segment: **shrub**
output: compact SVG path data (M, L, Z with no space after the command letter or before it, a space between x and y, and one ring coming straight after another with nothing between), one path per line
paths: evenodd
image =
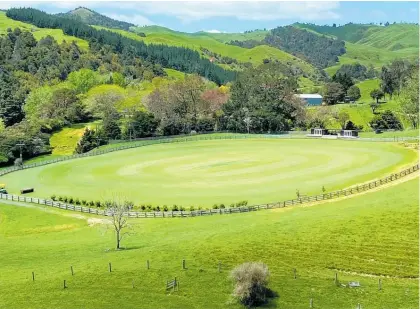
M101 207L101 203L99 200L95 202L95 206L99 208Z
M56 195L51 195L51 200L56 201L57 200Z
M221 209L225 209L225 205L223 203L219 205L220 210Z
M68 199L65 195L63 198L63 202L67 203L68 201Z
M141 208L142 211L145 211L146 207L143 203L140 208Z
M241 201L236 204L236 208L237 207L247 206L248 202L249 201L244 201L246 200L242 201Z
M87 201L85 200L81 200L81 204L84 206L87 205Z
M79 199L77 197L74 201L74 202L76 205L80 205L81 203Z
M258 306L266 303L268 297L272 296L272 292L267 288L268 280L270 273L267 265L261 262L247 262L236 267L231 273L231 277L235 283L235 287L232 295L239 300L244 306L251 307Z
M58 199L58 201L63 201L63 197L61 196L59 196Z
M178 206L177 205L173 205L172 207L172 211L178 211Z
M220 207L216 204L214 204L212 208L214 209L218 209Z
M90 201L89 204L89 206L93 207L95 205L94 201Z
M235 206L235 204L233 203L229 205L230 208L234 208Z
M161 211L159 204L157 207L156 205L155 211L159 211L157 212Z
M195 209L194 206L190 206L189 210L192 211L196 210Z
M151 211L152 209L152 205L147 205L146 209L148 210L146 211Z
M74 200L71 196L68 200L69 203L72 204L74 203Z
M389 129L394 130L401 130L403 129L402 125L400 121L391 110L387 110L380 115L376 115L369 123L372 128L376 130L380 129L383 130Z
M168 210L168 206L166 205L163 206L163 211L167 212Z

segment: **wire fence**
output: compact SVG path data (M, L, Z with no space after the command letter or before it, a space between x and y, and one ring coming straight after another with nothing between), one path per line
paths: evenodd
M125 213L124 215L131 218L161 218L190 217L227 214L242 213L267 209L273 209L299 205L306 203L328 200L359 193L365 191L367 191L402 178L419 170L419 164L378 180L346 189L336 191L313 196L303 196L295 199L279 202L247 206L200 210L186 211L158 211L144 212L130 211ZM0 194L0 199L43 205L67 210L104 216L112 216L112 212L97 208L92 208L46 199L9 194Z
M205 140L221 140L244 139L253 139L260 138L265 139L304 138L309 138L304 131L299 131L295 132L282 132L285 134L237 134L215 135L210 135L203 134L166 137L156 137L146 138L129 141L119 141L120 146L111 146L116 145L116 141L112 141L108 146L85 153L59 157L51 160L47 160L34 163L26 164L22 166L15 166L1 170L0 171L0 177L9 173L25 169L37 167L69 160L106 154L111 152L146 146L150 145L170 143L174 143ZM367 138L345 139L350 141L359 140L366 141L397 142L418 140L418 137L394 137L392 138Z

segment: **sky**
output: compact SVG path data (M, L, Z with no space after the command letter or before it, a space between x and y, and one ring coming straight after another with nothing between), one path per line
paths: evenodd
M112 18L129 22L140 26L147 25L157 25L167 27L177 31L190 32L204 31L213 32L240 32L257 29L269 29L298 22L313 23L322 25L334 23L340 25L351 22L356 23L368 23L403 22L418 23L419 17L419 2L345 1L328 2L302 1L254 1L250 2L240 1L153 1L131 1L127 2L107 1L96 2L90 1L58 1L54 2L48 1L29 1L23 2L19 1L7 2L0 0L0 9L6 9L12 7L34 7L50 13L66 12L80 6L87 7Z

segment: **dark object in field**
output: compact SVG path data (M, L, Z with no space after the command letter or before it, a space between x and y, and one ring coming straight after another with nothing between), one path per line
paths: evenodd
M30 193L34 192L34 188L27 188L23 189L20 191L22 195L23 194Z
M0 194L8 194L7 190L5 189L0 189Z

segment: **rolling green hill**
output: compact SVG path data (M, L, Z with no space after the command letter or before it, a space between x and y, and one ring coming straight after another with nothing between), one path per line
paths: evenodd
M377 69L395 59L398 58L413 60L418 58L419 46L419 29L417 25L411 24L395 24L387 26L353 24L349 24L339 27L321 26L310 24L300 24L298 23L293 26L310 30L324 35L333 36L346 41L346 53L339 57L339 63L324 70L332 76L342 64L356 63L357 62L366 66L372 65Z
M134 24L116 20L103 15L96 12L87 8L79 7L75 9L66 13L61 13L56 15L71 18L87 24L103 26L113 28L123 29L128 30L130 27L135 26Z
M418 25L412 24L394 24L386 27L384 26L360 24L347 24L339 27L325 26L321 26L310 24L301 24L297 23L293 25L300 28L312 30L321 34L333 36L351 43L360 44L393 51L397 50L414 48L415 49L419 49L419 40L418 42L419 30Z
M76 41L79 47L84 49L88 49L88 42L84 40L77 38L73 36L65 35L61 29L57 29L39 28L33 25L11 19L6 16L5 12L0 11L0 35L3 35L7 33L7 29L9 28L13 29L18 28L32 32L36 40L39 40L49 35L53 37L56 41L60 43L64 40L68 42Z
M253 37L262 37L263 33L260 32L243 34L216 34L201 32L192 34L174 31L163 27L155 26L142 27L131 28L132 32L115 29L107 29L121 34L132 39L141 40L147 43L163 44L187 47L195 50L201 52L203 57L212 58L201 50L201 47L219 55L232 58L242 63L250 62L254 65L262 64L264 59L272 59L290 63L300 68L309 77L315 76L316 72L315 68L310 64L292 55L278 49L264 45L258 46L251 49L248 49L222 43L228 41L242 37L242 39L249 39ZM136 31L147 34L145 38L136 34Z

